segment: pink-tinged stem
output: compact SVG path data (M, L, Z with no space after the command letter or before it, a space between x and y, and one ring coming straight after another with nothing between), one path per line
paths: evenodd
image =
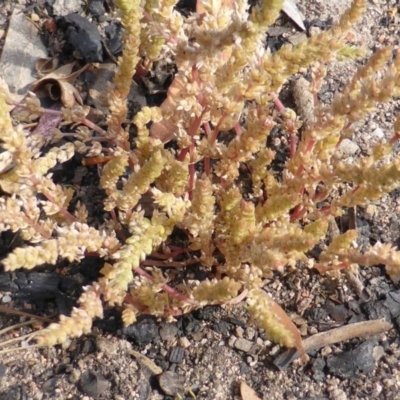
M102 136L106 136L107 132L99 127L97 124L95 124L91 121L86 118L83 118L81 122L83 122L81 123L94 131L98 133Z
M271 98L273 101L279 112L283 112L285 110L285 106L283 104L279 99L276 93L275 92L271 92L270 94Z
M207 176L209 176L211 172L211 167L210 156L209 158L208 156L204 158L204 170ZM206 133L208 140L210 140L212 134L209 122L207 122L203 124L203 127Z
M34 222L26 216L27 215L22 214L22 219L28 224L38 233L44 238L48 239L51 237L51 233L49 236L49 232L45 231L40 225Z
M64 216L67 220L71 222L75 222L77 220L76 219L72 214L68 212L66 208L62 206L60 207L58 203L56 199L49 193L45 191L40 192L52 203L59 207L59 213ZM36 178L32 170L31 173L30 179L35 185L39 185L40 181Z
M314 265L314 268L317 269L320 274L324 274L327 272L334 270L338 270L347 269L352 263L349 261L345 261L347 262L343 262L337 265L328 266L318 263Z
M217 139L218 135L220 131L220 127L223 122L227 117L227 115L225 112L220 118L216 126L213 131L210 141L210 146L214 146L215 143Z
M122 242L123 243L125 243L126 239L126 237L122 230L120 229L116 229L116 233L118 237ZM110 213L111 217L116 227L117 226L119 225L117 217L114 209L110 211Z
M242 129L239 123L240 122L236 122L235 126L234 127L237 137L238 136L239 138L242 134Z
M297 148L297 137L295 133L290 133L290 158L293 158L295 155Z
M243 301L245 297L246 297L248 293L248 289L244 289L241 294L229 301L229 304L234 305L238 304L242 301Z
M190 149L190 156L189 173L189 180L188 185L189 199L192 200L193 196L193 192L195 184L195 175L196 171L195 170L195 166L193 160L193 144Z
M195 118L188 132L189 135L192 139L192 146L194 141L194 139L193 138L199 130L204 112L204 110L201 115ZM182 161L185 159L186 155L189 150L189 148L184 148L186 149L182 149L178 156L178 161Z
M165 253L153 252L150 257L154 257L163 260L173 259L179 255L183 254L185 251L185 249L181 248L176 249L178 250L173 251L170 253Z
M197 302L193 300L167 285L167 284L162 285L162 290L166 293L175 298L183 302L194 305L198 306L198 302ZM134 270L135 273L148 279L153 282L154 278L148 273L141 268L137 266Z

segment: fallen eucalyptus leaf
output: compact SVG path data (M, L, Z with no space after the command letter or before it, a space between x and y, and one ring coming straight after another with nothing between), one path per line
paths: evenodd
M260 397L258 397L255 391L243 381L240 384L240 391L242 399L243 400L261 400Z
M302 30L306 30L306 29L303 22L304 18L304 17L300 12L298 8L295 0L284 0L282 11Z

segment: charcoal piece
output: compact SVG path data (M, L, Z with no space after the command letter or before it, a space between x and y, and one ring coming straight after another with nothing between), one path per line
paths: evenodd
M50 394L55 395L55 391L58 379L57 377L51 377L50 379L46 380L43 384L41 388L43 392Z
M2 392L0 392L0 399L9 400L28 400L27 391L24 385L14 385L6 391Z
M202 323L193 317L193 315L189 314L187 315L181 316L178 320L177 325L179 332L180 336L187 336L203 330L203 328Z
M350 300L347 305L348 305L349 310L350 310L357 314L360 314L361 312L360 306L359 302L354 300Z
M98 319L94 321L94 326L104 331L114 333L119 330L123 328L123 323L121 317L121 313L116 311L115 309L105 310L104 316L102 319Z
M60 275L55 272L47 273L37 272L33 272L26 275L24 279L19 278L16 282L19 288L19 290L15 293L14 297L19 299L30 300L36 300L51 299L55 297L59 292L58 286L61 280Z
M244 328L246 328L248 324L245 322L238 319L232 317L228 317L227 320L227 322L233 325L238 326Z
M371 301L363 305L363 310L366 314L368 318L368 319L372 320L377 319L384 318L388 321L391 321L391 315L390 311L387 306L385 300L380 300L382 301Z
M160 338L157 326L154 318L149 316L144 316L135 323L130 325L123 328L123 333L134 341L137 345L141 346L156 341Z
M88 340L84 340L83 346L80 346L81 348L79 352L81 354L89 354L94 353L96 349L95 345L93 341L86 339Z
M68 277L62 277L61 279L60 286L60 290L66 294L70 295L74 293L82 288L82 286L75 277L70 277L66 276Z
M199 320L207 321L212 322L210 321L215 321L216 317L216 314L219 309L219 307L215 306L208 306L201 308L193 312L194 317Z
M4 376L7 370L7 366L3 364L0 364L0 378L1 380Z
M143 374L142 374L136 388L136 392L135 394L137 395L139 400L146 400L150 399L152 389L149 381L143 377Z
M354 314L347 322L348 325L355 323L356 323L360 322L365 321L365 316L361 314Z
M220 322L213 324L212 323L211 329L218 333L222 335L228 335L229 333L230 325L225 321L220 321Z
M172 363L178 364L182 363L184 356L184 350L182 347L178 346L177 346L173 348L172 347L169 357L169 361Z
M315 322L319 323L325 321L326 319L329 315L328 311L324 308L319 307L317 308L312 308L306 311L306 317L312 321Z
M308 29L312 27L316 27L322 29L320 30L324 30L330 28L332 25L332 20L328 21L323 20L319 19L314 19L310 21L305 21L306 28Z
M327 360L327 366L330 373L341 378L348 379L354 379L359 375L363 375L371 373L375 367L375 359L373 355L373 350L377 343L375 340L370 340L363 343L355 349L343 353L336 356L329 357Z
M167 371L159 375L158 379L159 385L161 389L166 395L173 396L182 395L184 391L184 378L176 373L169 371Z
M59 314L65 315L69 316L71 312L73 307L76 306L76 300L73 299L61 293L57 293L59 294L56 294L55 299Z
M251 368L244 362L240 362L239 368L240 374L245 376L250 374L251 372Z
M104 15L106 11L103 2L103 0L91 0L89 4L88 10L92 16L97 17Z
M395 291L388 293L385 300L385 304L388 308L393 318L398 318L400 315L400 292L393 292Z
M27 274L24 272L18 271L15 273L15 277L17 278L14 279L15 283L19 286L20 285L27 285L28 283Z
M274 53L278 51L287 41L285 38L281 37L271 37L269 38L268 38L266 43L266 47L270 49L271 53Z
M374 294L375 293L378 298L382 298L383 297L389 293L391 289L391 286L387 280L388 279L384 276L380 276L370 280L369 285Z
M3 291L10 291L11 285L11 274L2 272L0 274L0 290Z
M68 366L70 365L63 363L59 363L55 366L54 371L54 373L57 375L66 374L68 370Z
M351 316L352 313L343 304L337 305L329 301L326 305L327 312L328 312L331 318L337 322L343 322L347 320L349 316Z
M100 374L90 370L87 370L81 375L78 386L81 391L87 395L97 399L103 392L107 390L110 385L110 383Z
M59 22L59 27L64 30L65 39L72 48L80 53L86 62L103 62L103 53L101 41L101 37L96 26L88 21L87 19L77 14L73 13L61 18Z
M322 358L317 358L313 363L312 365L313 377L315 381L319 382L323 382L327 379L326 378L324 371L326 364L325 360Z
M106 27L105 32L107 39L107 46L109 51L114 55L116 55L123 51L122 34L122 26L119 24L111 24Z

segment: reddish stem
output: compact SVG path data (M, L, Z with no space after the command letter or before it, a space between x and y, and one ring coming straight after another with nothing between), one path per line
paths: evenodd
M195 301L184 295L166 284L162 285L162 290L166 293L175 298L185 303L188 303L196 306L200 305ZM134 269L134 272L141 276L145 277L151 281L154 282L154 278L148 273L141 268L139 267L138 267Z
M54 204L58 207L60 207L58 212L71 222L75 222L76 218L70 213L69 213L65 207L59 205L56 199L49 193L44 190L44 191L41 192L50 202ZM31 173L30 179L35 186L38 186L40 182L35 176L33 171L30 171Z
M85 158L82 160L82 164L85 166L91 166L100 164L104 164L110 161L113 158L110 156L99 156L95 157L91 157Z

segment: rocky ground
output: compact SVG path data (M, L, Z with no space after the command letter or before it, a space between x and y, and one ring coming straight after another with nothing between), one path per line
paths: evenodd
M336 279L320 276L314 271L300 268L283 275L276 274L266 283L268 290L290 315L305 337L358 322L385 318L394 325L391 329L371 337L357 338L323 346L310 354L310 361L305 365L276 361L281 349L266 339L263 334L249 323L244 307L208 307L169 323L149 317L142 318L134 326L123 328L117 311L110 310L103 321L98 321L92 335L73 340L67 347L31 349L0 354L0 400L30 399L173 399L176 392L180 392L182 398L213 399L247 399L240 391L240 382L245 381L262 399L291 400L298 399L329 400L362 399L397 399L400 388L400 347L398 327L400 312L400 291L385 274L382 265L361 270L358 289L343 277ZM0 274L0 330L2 343L29 334L33 328L25 326L5 331L6 327L26 321L27 317L3 313L5 306L55 319L59 311L68 310L80 287L95 278L99 268L94 259L70 269L70 276L61 276L57 272L44 269L34 273ZM400 244L399 218L400 206L399 190L363 209L357 209L354 217L339 221L339 230L353 223L360 232L359 245L373 244L377 241ZM353 44L365 47L371 52L385 45L399 46L400 14L396 0L369 0L367 12L348 37ZM297 42L309 34L326 28L349 4L350 0L300 0L298 4L305 17L307 32L302 32L288 19L283 18L269 33L270 43ZM400 103L395 101L377 109L370 117L359 123L355 136L343 150L348 158L368 153L371 143L391 135L393 122ZM7 1L0 1L0 55L3 48L13 8L17 3L26 9L26 17L38 24L51 8L62 2ZM331 65L320 97L322 101L329 102L336 90L340 90L346 79L363 62L339 61ZM112 2L91 1L91 12L100 16L92 19L102 33L110 18L100 7ZM3 258L13 245L14 236L2 234L0 254ZM95 179L95 173L89 169L81 179ZM0 71L11 60L2 58L0 64ZM118 35L114 32L109 38L109 43ZM58 171L61 176L68 172Z

